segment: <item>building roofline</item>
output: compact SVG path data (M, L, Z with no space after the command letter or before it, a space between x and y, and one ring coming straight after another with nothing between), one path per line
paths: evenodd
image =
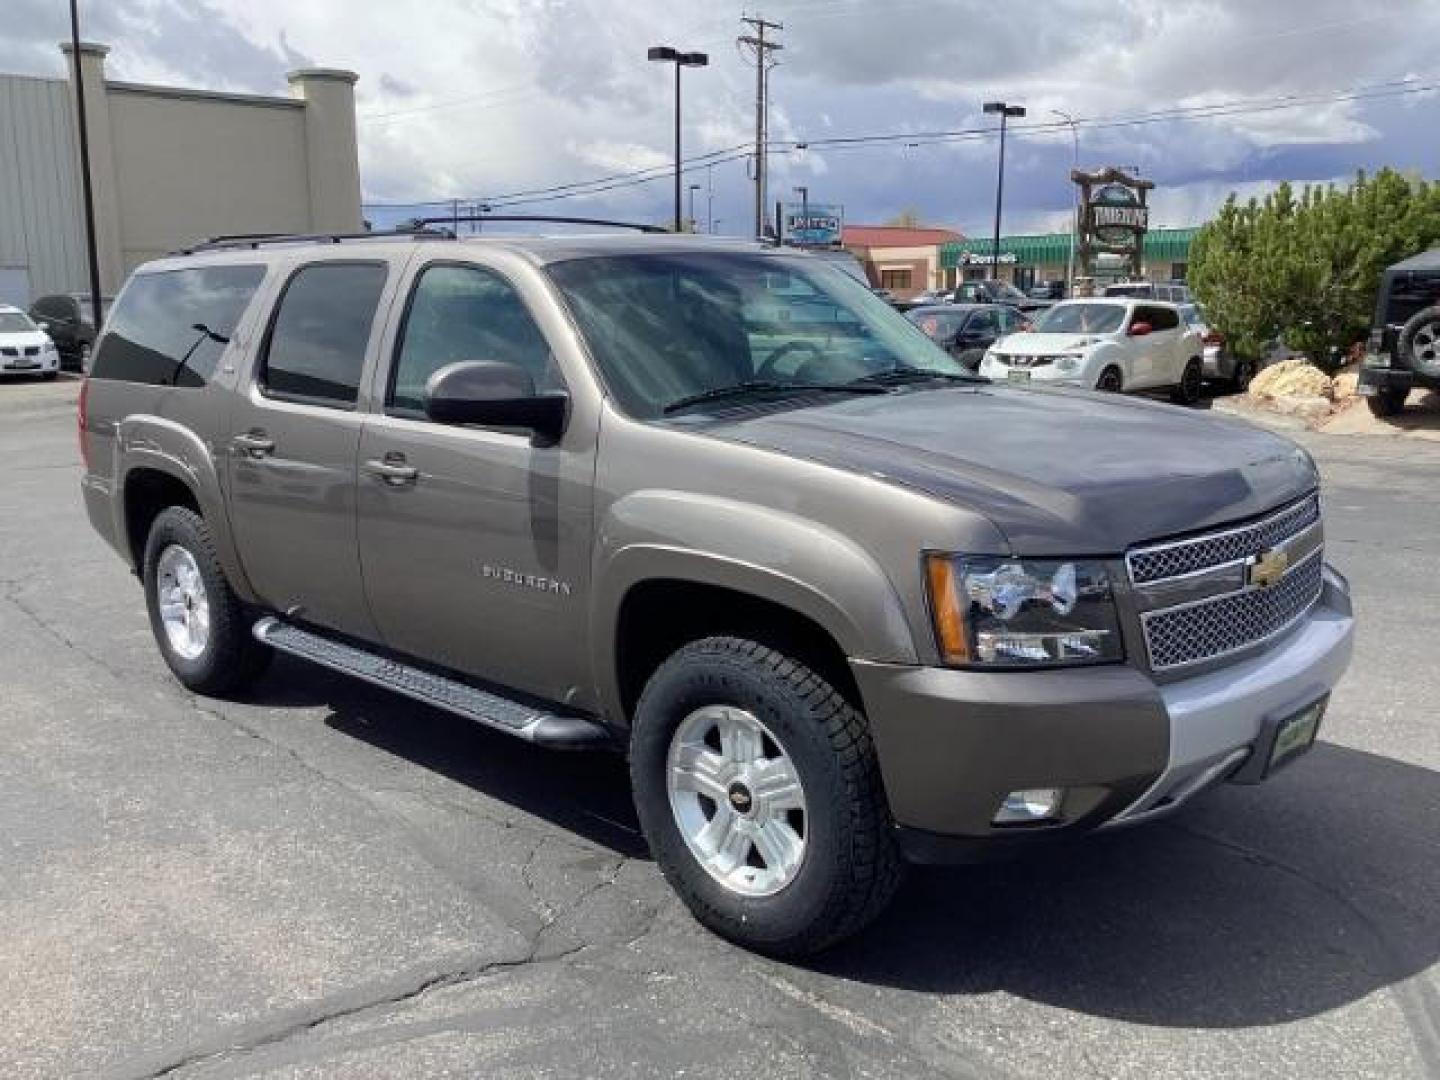
M108 90L155 97L209 101L220 101L236 104L289 109L305 109L304 100L287 97L207 90L106 80L105 85Z

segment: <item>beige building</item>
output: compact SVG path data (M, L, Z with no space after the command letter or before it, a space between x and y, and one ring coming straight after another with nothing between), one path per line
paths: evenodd
M944 228L916 228L892 226L844 226L842 243L863 265L872 286L886 288L899 299L907 299L922 291L942 287L945 282L940 257L941 246L962 241L962 234Z
M221 233L355 231L362 227L354 99L354 72L315 68L290 73L290 96L261 96L144 85L108 80L105 73L106 46L82 43L78 66L85 93L101 287L107 294L115 291L133 266L189 242ZM40 294L88 289L73 83L69 80L0 75L0 300L24 304ZM71 48L63 45L73 77Z

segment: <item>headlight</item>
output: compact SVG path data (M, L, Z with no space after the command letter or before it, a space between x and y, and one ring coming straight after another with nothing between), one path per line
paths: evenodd
M998 358L997 352L993 349L987 349L982 358L982 363L994 363Z
M931 608L941 654L946 664L1006 667L1073 665L1114 662L1124 657L1118 622L1106 566L1094 561L972 558L930 553L925 562Z
M1070 373L1078 370L1082 358L1082 354L1074 353L1057 355L1056 360L1057 369L1063 372Z

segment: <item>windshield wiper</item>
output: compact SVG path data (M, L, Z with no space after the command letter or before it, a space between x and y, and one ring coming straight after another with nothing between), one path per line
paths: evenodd
M845 385L855 388L868 385L880 385L936 379L961 382L987 382L979 376L964 373L939 371L908 365L899 365L862 376Z
M769 380L751 380L715 388L680 398L665 405L662 410L662 414L669 415L695 405L756 393L820 392L850 394L885 393L884 387L877 385L866 385L853 382L838 384L799 382L784 382Z

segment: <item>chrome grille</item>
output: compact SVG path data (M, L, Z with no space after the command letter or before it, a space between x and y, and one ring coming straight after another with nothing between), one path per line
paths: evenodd
M1238 528L1135 550L1126 556L1131 579L1137 585L1174 577L1240 560L1276 546L1319 519L1320 513L1318 496L1311 495L1266 518Z
M1273 637L1295 622L1319 597L1322 587L1322 553L1316 551L1272 588L1239 592L1141 616L1152 669L1163 670L1222 656Z

